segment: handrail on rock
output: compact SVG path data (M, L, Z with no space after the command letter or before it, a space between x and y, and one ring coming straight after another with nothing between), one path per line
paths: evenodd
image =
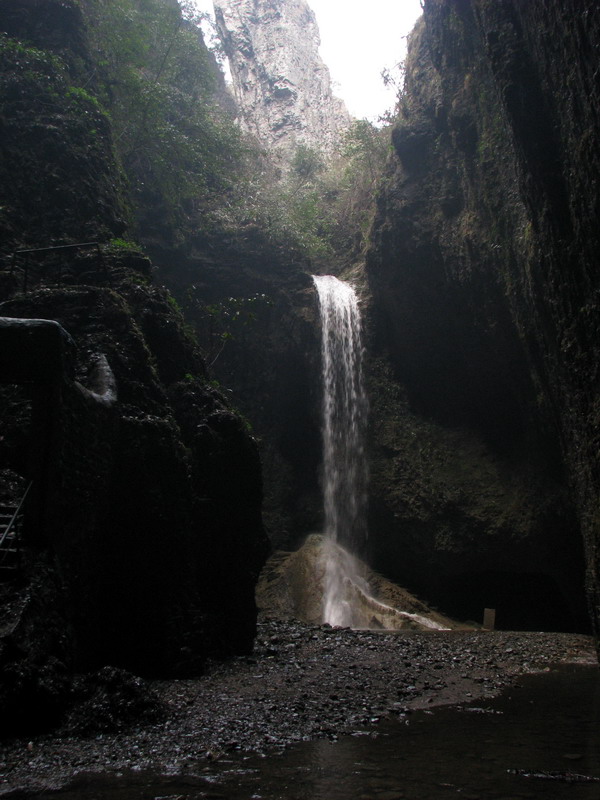
M27 294L28 286L29 259L32 254L37 254L48 253L61 250L76 249L95 248L100 260L104 265L104 255L99 242L85 242L79 243L52 246L41 248L22 249L13 251L11 258L10 275L14 274L17 258L22 257L26 258L23 267L23 292ZM59 268L58 282L60 283L62 278L62 269Z
M27 496L31 488L33 482L31 481L26 488L24 493L19 502L10 520L0 538L0 546L1 548L4 542L15 525Z

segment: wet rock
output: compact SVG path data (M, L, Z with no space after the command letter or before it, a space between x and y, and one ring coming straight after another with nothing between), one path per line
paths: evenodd
M133 724L141 725L156 721L161 718L164 712L156 693L145 681L122 670L110 667L106 667L97 673L76 679L73 689L76 705L68 714L62 728L66 734L89 737L122 730ZM139 745L134 745L135 749L139 749Z
M588 607L600 606L595 580L598 552L597 475L598 403L594 390L600 345L598 305L598 112L600 100L594 76L600 31L595 3L554 0L542 3L429 0L410 40L405 89L393 135L390 181L380 195L367 259L374 352L370 367L373 429L372 502L373 558L392 578L462 619L480 619L486 603L496 607L498 627L537 630L587 630L587 612L582 586L588 580Z
M284 651L287 644L295 643L293 662L272 659L266 652L255 652L253 659L241 658L211 665L209 673L198 679L154 682L149 687L130 676L104 671L87 688L79 710L72 711L73 735L6 742L3 755L13 788L33 780L58 783L71 775L74 760L80 769L98 770L98 763L119 771L133 764L158 771L183 769L190 761L211 760L228 751L270 752L310 738L334 739L344 734L371 735L386 713L404 725L413 710L493 696L525 669L545 669L550 664L568 659L596 661L590 638L558 634L494 633L481 637L472 632L399 632L386 638L363 631L325 629L274 620L261 620L258 627L258 642L267 642L274 636ZM92 716L97 712L105 731L90 738ZM469 666L462 678L451 672L452 659ZM441 651L445 652L447 673L435 668ZM328 658L334 639L337 668L332 671ZM118 720L118 697L130 712ZM404 660L416 661L420 663L407 674ZM86 736L76 734L78 719ZM499 666L491 669L486 664L491 658ZM444 679L452 673L455 683Z

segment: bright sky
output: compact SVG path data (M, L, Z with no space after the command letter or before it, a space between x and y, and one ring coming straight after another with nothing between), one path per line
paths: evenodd
M395 66L404 59L406 48L406 38L421 13L420 0L320 0L307 0L316 15L321 37L321 56L331 72L335 93L344 100L351 114L359 119L365 117L374 121L387 110L393 108L395 101L396 89L392 87L386 89L380 74L386 67L398 81L399 73ZM212 0L194 0L199 9L213 14Z

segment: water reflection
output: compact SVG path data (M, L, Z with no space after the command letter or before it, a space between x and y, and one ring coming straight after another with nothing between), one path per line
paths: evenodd
M526 677L507 696L484 704L412 714L409 724L398 721L383 723L375 733L368 732L336 742L320 741L295 747L283 755L260 759L255 757L192 767L194 775L169 777L137 776L119 779L84 779L59 793L60 800L185 800L226 798L230 800L431 800L510 800L542 797L548 800L599 800L600 783L571 782L523 776L510 771L566 773L600 777L600 695L597 669L588 667L569 667L541 676ZM35 800L47 799L49 795L35 795Z

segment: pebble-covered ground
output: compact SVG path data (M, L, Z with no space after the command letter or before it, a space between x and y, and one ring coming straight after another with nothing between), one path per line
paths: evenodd
M371 730L386 716L409 715L413 709L494 696L519 674L548 669L551 665L565 662L596 663L591 638L572 634L465 631L431 632L369 632L264 620L259 626L254 656L214 665L206 675L197 679L152 683L166 711L160 721L116 734L100 734L86 738L58 735L6 742L0 747L0 795L21 788L57 787L77 773L148 769L161 774L187 771L185 766L203 759L211 761L230 751L262 752L283 748L294 742L323 737L334 739L341 735Z

